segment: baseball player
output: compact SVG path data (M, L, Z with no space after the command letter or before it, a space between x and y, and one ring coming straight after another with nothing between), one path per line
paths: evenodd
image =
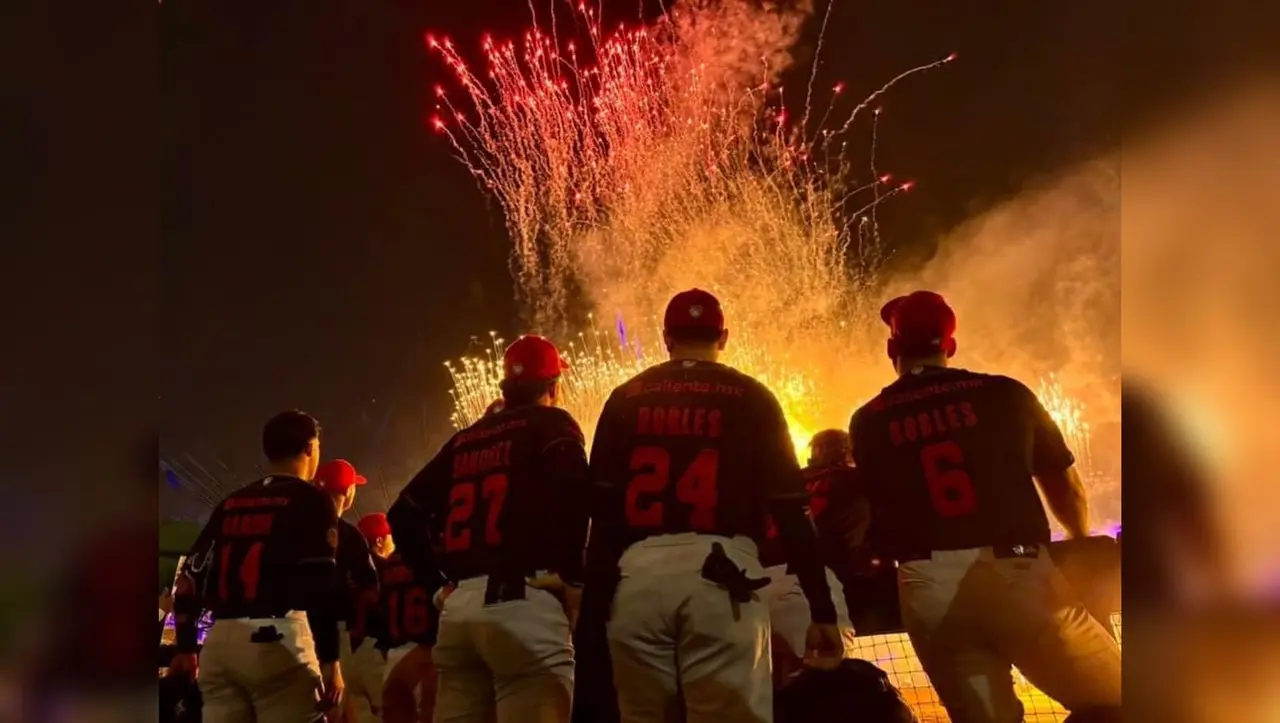
M1010 665L1015 665L1033 684L1072 711L1118 707L1121 701L1121 656L1117 644L1083 608L1048 556L1050 529L1035 483L1071 539L1089 535L1087 500L1062 433L1027 386L1010 378L948 367L955 350L956 314L938 294L921 290L886 303L881 315L891 331L886 350L899 377L853 415L850 430L856 464L865 476L884 539L899 563L898 576L903 623L943 705L954 723L1014 723L1023 719L1023 707L1014 693Z
M438 628L438 612L433 602L433 594L441 590L439 575L434 575L424 583L419 582L399 554L394 551L380 564L381 588L379 615L383 628L377 645L385 654L381 704L383 723L431 723L436 701L436 671L432 659L432 648L436 640Z
M769 721L772 715L769 609L755 592L768 583L756 549L765 532L767 510L777 521L781 541L809 602L812 622L807 633L807 651L838 657L842 647L835 608L812 525L805 511L808 499L783 414L774 396L762 384L717 361L728 337L721 306L711 293L695 289L675 295L664 313L664 337L671 360L648 369L616 389L604 406L592 446L591 475L597 491L587 563L593 570L614 562L620 573L607 633L621 718L629 722L666 721L682 705L687 723L711 721Z
M355 650L364 647L376 658L380 658L374 650L372 641L365 645L365 611L376 607L378 598L378 574L366 539L357 526L340 518L354 506L357 489L367 483L367 479L358 473L351 463L342 459L334 459L318 466L313 483L329 496L339 514L339 541L337 553L338 596L335 601L340 627L340 659L347 687L343 723L357 723L376 721L375 710L380 699L381 678L371 688L368 669L361 671L355 661Z
M811 439L809 465L802 471L809 499L809 511L817 532L828 582L831 589L846 658L851 657L855 649L855 631L850 616L843 582L855 568L869 520L869 512L859 476L852 466L851 449L847 432L836 429L821 431ZM760 549L760 560L772 582L760 592L769 605L771 626L775 641L785 641L787 657L780 658L781 651L774 649L774 661L799 657L804 654L805 635L810 621L808 603L795 575L789 573L776 526L770 524L766 540Z
M327 495L310 483L317 469L320 452L320 427L314 418L297 410L275 415L263 428L263 448L270 465L268 476L233 493L218 504L189 554L175 593L174 607L178 650L170 669L196 675L196 621L207 606L216 618L201 651L198 681L203 701L203 720L207 723L313 723L320 713L340 705L344 686L340 667L338 627L332 604L336 594L335 557L339 536L337 509Z
M504 352L503 410L486 416L454 436L407 486L388 514L397 549L420 580L440 569L457 587L444 601L433 658L439 674L435 716L442 723L483 720L496 713L497 723L568 723L571 706L574 664L570 630L579 598L588 515L587 463L581 429L568 413L556 407L561 373L567 368L555 346L540 336L522 336ZM442 552L433 562L432 544L439 542Z

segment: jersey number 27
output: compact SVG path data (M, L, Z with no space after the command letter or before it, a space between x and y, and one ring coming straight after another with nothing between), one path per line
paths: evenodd
M460 552L470 549L472 545L471 521L476 511L477 486L487 506L485 519L484 540L486 545L495 547L501 544L502 538L498 525L508 488L508 475L499 473L487 476L478 484L472 481L455 483L450 492L450 512L443 536L445 552Z

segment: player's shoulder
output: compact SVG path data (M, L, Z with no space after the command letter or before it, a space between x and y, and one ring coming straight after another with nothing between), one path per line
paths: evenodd
M529 410L530 418L536 428L543 436L553 439L568 437L576 440L580 443L585 444L585 438L580 425L569 411L560 407L548 406L539 406Z
M1035 392L1025 383L1012 377L1001 374L972 372L968 372L969 378L978 383L993 393L1004 395L1014 399L1023 400L1036 397Z

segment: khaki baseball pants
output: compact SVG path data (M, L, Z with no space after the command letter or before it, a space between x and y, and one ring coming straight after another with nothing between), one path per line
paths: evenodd
M199 686L203 700L203 723L313 723L321 717L316 710L321 682L319 666L305 612L290 612L286 618L260 619L227 619L215 621L209 632L200 656ZM275 636L269 633L269 628L275 628ZM264 642L254 642L255 636Z
M1024 709L1015 694L1010 666L1015 666L1031 683L1069 710L1121 704L1121 655L1118 645L1083 607L1042 546L1036 558L996 558L990 548L932 552L932 558L903 564L899 568L900 603L905 627L920 660L953 723L1021 723Z
M771 648L768 605L757 596L749 602L734 605L725 589L704 579L700 572L714 542L721 542L728 557L752 579L764 576L754 543L745 537L731 538L707 535L681 534L652 537L630 546L620 560L621 576L607 631L621 716L624 723L661 723L680 721L691 723L752 723L772 720Z

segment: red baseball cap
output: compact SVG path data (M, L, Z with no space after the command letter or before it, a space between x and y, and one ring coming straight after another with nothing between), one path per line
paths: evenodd
M384 513L370 513L360 518L357 523L357 527L364 537L369 541L373 541L379 538L391 535L391 529Z
M504 376L506 380L539 382L557 379L570 365L562 357L554 344L546 338L535 335L523 335L510 345L504 352Z
M365 477L357 473L353 465L344 459L335 459L319 465L314 478L316 484L321 490L333 494L345 493L351 487L365 485L367 481Z
M668 304L664 316L664 330L668 332L691 331L713 332L717 335L724 331L725 319L719 300L709 292L695 288L675 294Z
M954 348L952 341L957 327L956 315L941 295L931 291L923 290L893 299L881 308L881 319L890 327L892 339L918 349L945 351L950 354Z

